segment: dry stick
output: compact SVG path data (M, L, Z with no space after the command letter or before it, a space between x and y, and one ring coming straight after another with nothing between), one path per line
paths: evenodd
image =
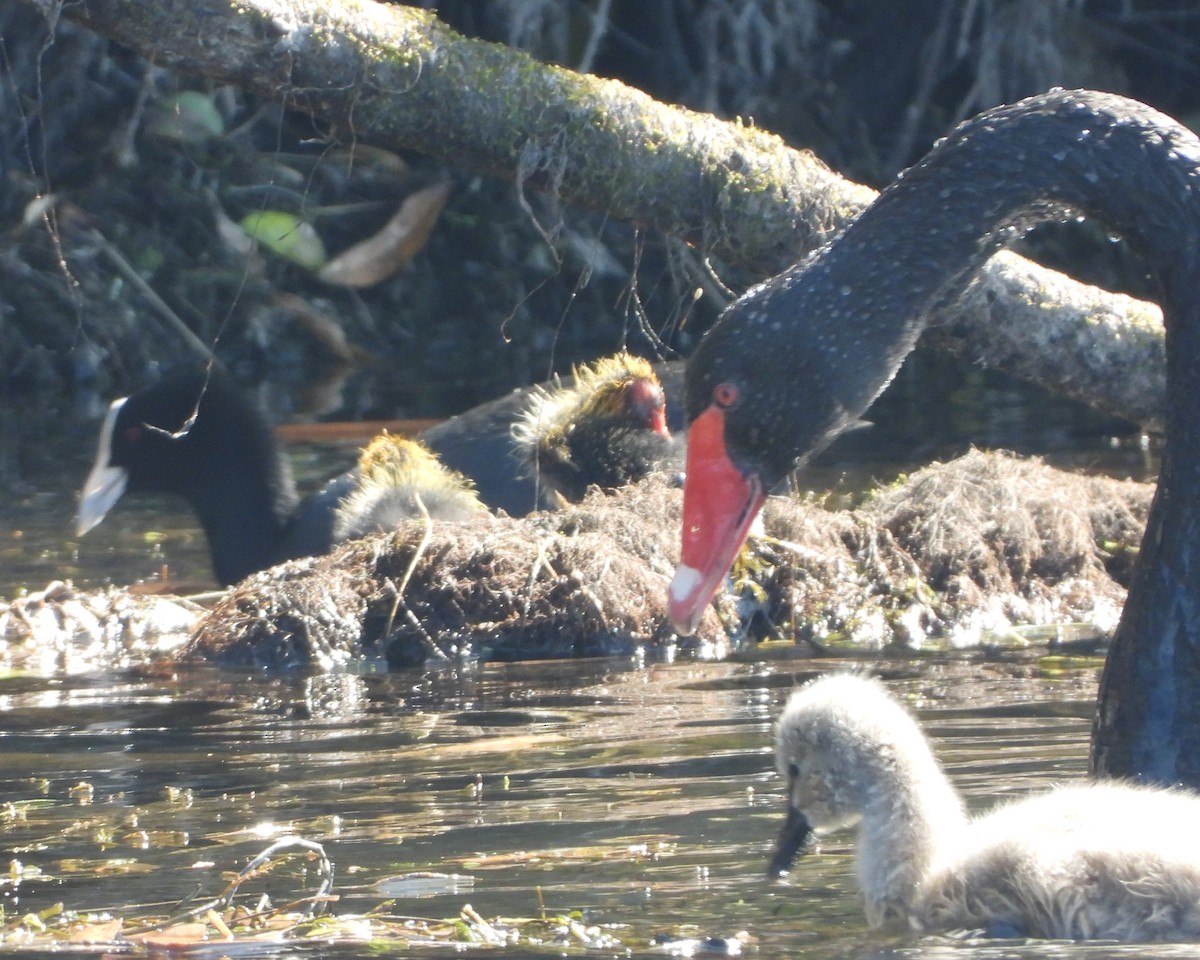
M477 931L487 943L495 945L506 943L506 937L498 931L469 904L464 904L460 911L461 916L471 928Z
M591 71L602 40L609 30L610 24L610 16L611 0L600 0L591 16L592 23L587 42L579 61L575 68L576 72L585 74Z
M211 349L193 333L182 320L106 238L94 228L87 231L90 237L100 250L113 264L121 274L145 296L152 306L194 351L207 360L214 359Z
M396 602L393 606L393 615L396 611L397 605L403 605L403 614L406 620L415 631L419 639L429 655L434 659L443 662L448 662L450 658L436 643L410 608L403 604L398 597Z
M423 522L422 536L399 583L393 586L395 597L383 633L384 638L390 634L398 611L403 603L403 597L417 565L432 539L432 525L431 518L419 494L414 491L414 498ZM415 629L426 650L435 659L448 662L449 658L439 647L407 605L403 605L406 619Z
M275 842L244 867L217 900L214 906L225 907L230 905L233 897L243 881L254 874L258 868L268 863L272 857L284 850L298 848L318 855L321 880L318 890L308 899L314 901L307 916L315 916L325 909L328 895L333 885L333 866L321 844L295 836L286 836Z
M233 932L218 914L211 909L206 912L205 917L206 921L218 930L222 937L227 941L233 941L235 938Z
M526 584L526 597L523 615L527 618L531 609L533 598L533 589L543 566L549 570L552 576L557 577L561 576L547 557L546 548L559 534L552 534L539 542L537 554L531 567Z
M609 628L608 622L605 615L603 607L599 599L592 590L585 585L582 578L577 571L572 571L571 580L575 583L578 591L583 597L591 603L600 621L601 626L606 632ZM602 579L603 575L597 579Z

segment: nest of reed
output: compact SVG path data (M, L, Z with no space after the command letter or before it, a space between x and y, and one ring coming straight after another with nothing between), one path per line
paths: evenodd
M735 570L733 587L706 615L697 634L717 654L748 635L825 643L840 639L864 648L978 644L983 636L1019 624L1088 622L1105 631L1115 625L1153 490L1151 485L1076 475L1006 454L974 452L950 462L931 465L868 498L856 510L828 511L811 499L772 497L765 511L765 536L754 538ZM186 655L229 665L264 667L315 666L329 669L353 660L403 668L463 657L506 660L623 654L680 643L666 620L666 590L677 554L681 493L668 477L657 476L613 493L592 492L580 505L523 518L489 517L458 523L413 521L388 534L351 542L327 556L293 561L246 579L201 621Z

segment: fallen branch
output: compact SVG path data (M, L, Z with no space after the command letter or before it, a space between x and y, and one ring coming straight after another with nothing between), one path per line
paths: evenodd
M158 64L227 81L329 122L332 137L420 150L452 164L518 180L518 187L552 188L564 199L649 225L762 275L772 274L820 244L870 202L873 191L838 177L817 160L762 131L665 105L619 83L539 63L508 47L462 38L424 10L363 0L249 0L233 5L217 0L127 0L63 6L55 0L28 0L53 22L61 14L138 50ZM1163 352L1160 314L1155 306L1108 294L1010 256L992 262L964 300L943 310L930 332L938 347L1053 388L1102 409L1148 425L1158 421L1163 401Z

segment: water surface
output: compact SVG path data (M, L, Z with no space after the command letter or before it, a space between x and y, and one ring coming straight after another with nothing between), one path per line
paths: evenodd
M795 648L771 646L726 663L623 660L469 665L418 673L269 676L201 669L0 678L0 803L2 950L22 950L19 918L54 907L124 918L126 930L219 894L239 870L281 836L322 843L335 869L335 916L454 918L468 905L487 920L573 913L584 935L557 942L479 948L514 956L662 956L738 943L744 955L768 958L1145 956L1144 950L1111 946L878 937L867 930L854 890L850 836L832 836L782 884L765 881L764 866L783 811L782 784L771 767L771 724L791 686L815 672L851 666L879 673L918 710L951 774L975 806L1084 774L1099 660L1068 660L1034 649L997 661L979 653L951 658L802 660ZM808 474L813 486L853 490L976 443L1048 455L1058 463L1143 477L1154 464L1114 423L965 368L907 368L864 430ZM80 544L71 533L74 498L92 455L92 424L64 429L61 449L10 485L0 506L0 597L63 577L87 588L160 576L210 585L204 539L180 504L150 497L124 502ZM208 955L445 956L449 944L388 942L211 945ZM317 866L285 856L279 871L243 885L238 903L266 894L279 905L316 890ZM294 447L298 473L309 486L353 461L353 449ZM419 871L458 878L412 880Z
M203 669L160 676L0 680L5 765L0 794L10 806L0 825L6 862L20 861L0 884L6 918L54 905L126 916L167 915L174 903L218 894L229 876L280 835L294 834L323 844L336 869L334 914L346 916L383 908L386 916L455 917L466 903L487 919L573 912L612 941L569 950L601 957L663 953L656 941L679 937L743 938L743 953L760 957L918 956L982 951L980 956L1043 955L1031 946L877 937L867 930L854 891L850 835L831 837L781 885L763 877L769 849L783 813L783 794L769 751L771 723L793 683L846 662L773 659L723 663L640 663L634 660L477 666L435 673L264 678ZM1005 662L873 660L867 665L917 709L952 774L974 805L1084 774L1096 669L1048 657ZM283 871L255 884L279 903L315 888L315 869ZM457 888L434 885L427 896L405 896L410 884L387 883L414 870L458 875ZM369 944L343 944L338 956L375 956ZM507 947L517 955L553 955L561 948ZM417 944L405 955L442 955L445 946Z

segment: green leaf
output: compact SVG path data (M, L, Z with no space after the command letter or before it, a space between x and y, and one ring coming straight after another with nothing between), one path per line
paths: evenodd
M326 262L327 257L323 243L311 224L292 214L275 210L264 210L249 214L240 221L240 227L252 240L275 253L311 270L316 270Z
M163 102L161 108L151 123L151 130L159 136L181 143L198 143L210 138L223 136L225 131L223 118L210 97L198 91L185 90Z

